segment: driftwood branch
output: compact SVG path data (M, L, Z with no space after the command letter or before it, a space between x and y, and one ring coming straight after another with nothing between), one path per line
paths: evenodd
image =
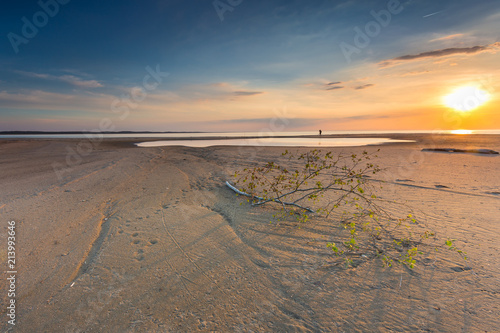
M232 190L238 194L241 195L255 199L256 199L260 200L251 204L256 206L264 204L268 202L275 202L283 205L290 206L294 206L303 209L312 213L316 213L310 208L301 206L294 202L285 202L277 198L265 199L265 198L249 194L238 189L227 181L226 180L226 185Z

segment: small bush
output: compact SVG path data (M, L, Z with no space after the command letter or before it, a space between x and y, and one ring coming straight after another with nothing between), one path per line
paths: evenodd
M331 235L337 239L326 244L336 256L343 257L347 265L353 264L349 256L356 253L372 254L382 259L383 265L390 266L395 262L414 268L418 256L423 254L422 249L437 239L435 232L428 230L422 220L417 220L412 209L405 204L379 198L377 193L382 183L372 178L382 170L371 161L378 156L364 152L360 155L335 155L331 152L324 153L316 149L305 153L293 154L287 150L283 154L282 163L268 162L261 166L245 169L234 174L236 184L240 189L240 193L249 197L248 201L254 206L269 204L278 205L278 211L274 216L276 220L295 219L300 223L306 223L311 216L333 219L345 230L338 235ZM460 251L447 240L444 245L464 256L464 252Z

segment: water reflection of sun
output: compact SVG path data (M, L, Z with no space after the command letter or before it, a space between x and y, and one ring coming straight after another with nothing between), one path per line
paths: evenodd
M452 130L451 133L453 134L464 135L468 134L472 134L472 130Z

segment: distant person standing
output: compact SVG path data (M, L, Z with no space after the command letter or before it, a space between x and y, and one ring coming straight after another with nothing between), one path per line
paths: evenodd
M320 137L322 134L322 130L320 128L319 133Z

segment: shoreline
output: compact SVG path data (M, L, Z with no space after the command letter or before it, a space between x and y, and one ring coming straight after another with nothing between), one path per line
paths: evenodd
M94 141L132 143L139 141L172 141L187 140L191 141L202 140L217 140L246 139L275 138L341 138L386 138L398 140L413 140L417 143L427 143L435 141L460 142L476 142L481 140L485 140L497 137L500 139L500 134L458 134L438 133L434 134L420 133L385 133L381 134L333 134L313 135L295 135L291 136L279 135L247 136L225 136L187 137L183 136L175 137L133 137L105 138L93 137ZM0 142L21 141L66 141L70 142L86 140L90 140L90 138L0 138ZM396 142L393 144L407 144L404 142Z

